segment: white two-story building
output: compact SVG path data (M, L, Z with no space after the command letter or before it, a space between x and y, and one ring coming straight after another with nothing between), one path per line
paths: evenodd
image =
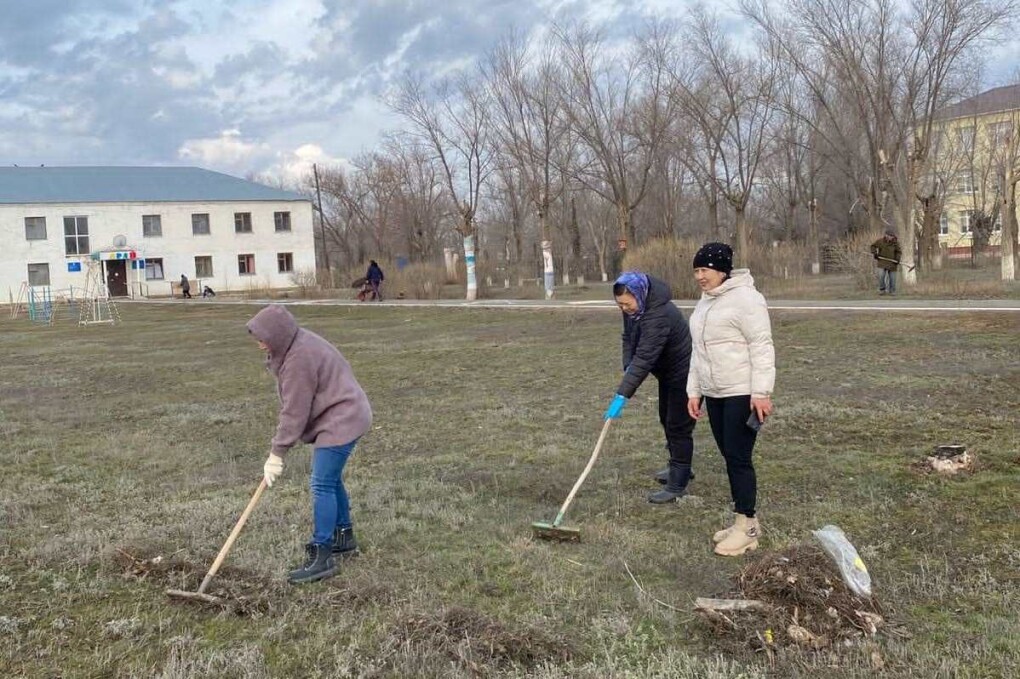
M191 281L193 295L207 285L217 291L293 287L297 276L315 271L312 205L305 196L195 167L4 167L0 169L0 294L9 291L14 299L23 285L50 287L55 290L81 288L90 262L100 267L112 296L166 296L183 273Z

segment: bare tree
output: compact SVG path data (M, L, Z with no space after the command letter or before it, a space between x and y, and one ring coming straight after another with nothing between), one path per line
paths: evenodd
M866 206L875 230L880 228L886 206L890 204L903 244L904 283L914 284L916 196L930 155L935 114L948 98L947 88L963 63L965 51L974 47L1006 21L1016 5L1015 0L913 0L905 12L895 0L785 0L777 13L769 0L741 0L743 12L762 28L812 93L820 107L821 118L810 122L836 142L859 152L849 154L861 202Z
M640 39L641 49L630 49L624 56L614 58L608 55L599 35L586 26L557 32L566 75L562 87L564 109L572 131L582 146L581 155L572 176L584 187L602 197L615 207L621 251L634 242L633 213L645 197L649 184L649 177L658 149L667 135L673 115L667 75L669 32L663 25L655 25Z
M403 83L391 107L411 124L413 134L428 146L442 169L446 188L453 203L458 206L460 214L458 231L463 238L467 276L466 300L472 301L477 298L477 280L475 270L476 233L475 218L479 208L483 188L492 168L492 153L490 117L484 89L467 75L461 75L455 82L443 81L430 93L421 80L409 77Z
M684 110L706 130L713 131L709 143L714 144L715 171L707 176L734 211L736 236L735 260L743 265L748 265L750 244L746 213L763 162L769 153L778 115L779 62L776 49L768 45L756 56L744 56L721 30L717 17L703 9L692 11L691 33L687 45L693 69L672 79L676 92ZM711 82L717 96L705 96Z
M523 182L538 219L543 258L546 298L554 295L555 275L550 218L551 207L564 191L564 185L556 168L564 166L564 159L555 157L562 152L562 142L567 129L562 116L562 102L559 91L560 72L555 54L547 47L536 55L532 46L516 33L511 32L491 53L484 70L494 108L493 127L499 151L508 157Z
M991 156L995 174L995 181L999 189L999 204L998 211L1001 221L1000 247L1001 259L1001 277L1003 281L1015 281L1020 251L1018 247L1017 198L1017 187L1020 182L1020 97L1017 98L1008 114L1004 115L995 123L996 127L993 137L996 141Z

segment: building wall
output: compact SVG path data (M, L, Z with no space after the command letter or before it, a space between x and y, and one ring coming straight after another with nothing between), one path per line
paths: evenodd
M192 282L193 295L200 291L200 285L207 284L217 290L240 290L252 288L282 288L295 286L292 273L278 273L278 253L291 253L295 272L314 271L315 261L311 203L307 201L254 202L0 205L0 293L12 290L15 295L27 277L29 263L49 263L50 285L56 289L84 286L86 266L79 272L68 272L68 262L77 262L79 258L65 254L63 217L68 216L88 216L89 250L94 251L112 247L116 235L125 235L128 248L136 250L140 258L163 260L163 280L146 280L141 293L156 296L170 294L170 283L185 273ZM46 240L26 240L25 217L46 217ZM142 215L160 215L162 236L144 237ZM209 213L210 235L192 235L192 214ZM197 280L195 256L212 256L213 277ZM252 233L235 233L235 212L251 212ZM290 212L291 232L275 232L274 212ZM255 258L255 274L239 274L238 255L253 254ZM133 281L136 277L129 267L128 278Z
M1011 149L991 135L992 125L1007 124L1012 128L1012 135L1020 134L1020 116L1016 110L955 118L945 124L944 129L949 141L936 152L944 154L939 160L943 172L952 167L952 176L945 177L949 182L949 189L946 193L939 242L951 251L958 248L971 248L972 234L964 231L968 213L982 207L991 210L995 201L995 170L1003 155L1009 153ZM961 147L958 135L962 128L973 128L973 148L969 150ZM1001 243L1002 215L990 235L989 244L997 249ZM962 191L958 176L969 171L971 176L971 191ZM1015 137L1008 144L1017 144Z

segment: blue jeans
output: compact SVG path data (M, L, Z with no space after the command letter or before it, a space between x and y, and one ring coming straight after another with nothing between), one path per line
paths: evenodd
M352 528L348 495L343 483L343 472L349 457L353 452L357 443L357 439L345 445L315 448L313 453L310 483L313 507L313 530L312 543L332 546L334 533L337 528Z
M887 292L891 294L895 293L895 281L896 273L895 271L878 268L878 284L880 292Z

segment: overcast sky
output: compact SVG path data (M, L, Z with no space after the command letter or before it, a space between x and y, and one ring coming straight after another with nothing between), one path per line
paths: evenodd
M602 27L609 35L626 36L650 16L676 16L684 0L0 0L0 163L25 165L140 164L191 164L241 175L257 171L295 178L313 162L335 162L375 146L381 132L401 125L379 98L408 68L433 75L462 67L486 52L508 27L535 32L557 20L584 19ZM992 56L986 85L996 84L1020 66L1020 40L998 48ZM726 23L735 31L747 30L735 20Z

